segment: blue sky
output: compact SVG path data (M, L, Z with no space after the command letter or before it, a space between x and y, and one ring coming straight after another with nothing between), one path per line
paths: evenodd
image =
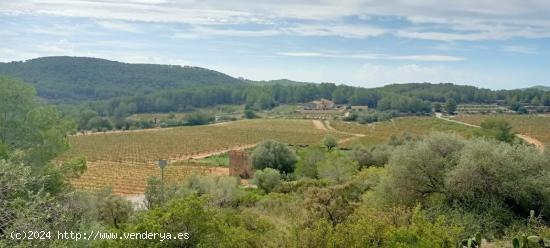
M44 56L64 55L96 57L132 63L150 63L200 66L220 71L236 77L263 80L286 78L301 81L342 83L355 86L374 87L392 83L419 82L451 82L495 89L521 88L536 85L550 85L550 3L546 0L481 0L473 1L405 0L319 1L303 0L257 1L163 0L101 0L97 1L61 0L0 0L0 61L24 60Z

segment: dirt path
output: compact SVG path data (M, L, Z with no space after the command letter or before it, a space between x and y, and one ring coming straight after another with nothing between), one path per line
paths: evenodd
M524 141L529 144L534 145L540 152L544 151L544 144L540 141L536 139L526 135L517 133L516 136ZM440 113L436 113L436 117L442 120L443 120L467 126L477 128L481 128L480 126L467 123L459 121L446 118Z
M544 144L540 141L534 138L521 134L516 134L516 136L522 139L526 142L535 146L538 150L543 151L544 151Z
M436 113L436 117L442 120L443 120L459 124L471 127L480 128L480 126L467 123L455 120L450 119L443 117L444 116L440 113Z
M177 162L186 161L192 159L200 159L208 157L225 153L234 150L242 150L254 147L258 145L258 143L254 143L252 144L248 144L236 146L231 147L214 151L210 151L196 154L192 155L187 155L183 157L175 158L170 158L169 161L172 162Z
M337 142L340 144L342 144L353 140L361 137L365 137L367 135L356 133L354 133L342 131L336 129L331 126L329 120L325 121L325 125L327 129L333 132L349 135L353 136L351 137L342 139Z
M324 125L322 121L318 120L314 120L312 121L316 129L324 131L328 131L327 127Z

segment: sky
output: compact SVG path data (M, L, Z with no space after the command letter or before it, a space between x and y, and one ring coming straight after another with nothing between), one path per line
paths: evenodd
M522 88L537 85L550 86L550 1L546 0L336 0L315 1L309 0L281 0L273 1L251 0L228 0L224 1L194 0L0 0L0 61L4 62L25 60L45 56L87 56L132 63L148 63L198 66L216 70L233 76L256 80L287 79L312 82L328 82L366 87L376 87L392 83L427 82L438 83L449 82L494 89Z

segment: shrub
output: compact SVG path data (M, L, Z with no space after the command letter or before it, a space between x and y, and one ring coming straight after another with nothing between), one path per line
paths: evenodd
M281 177L280 172L276 170L271 168L264 168L266 169L256 171L254 175L253 182L255 184L261 189L265 192L267 193L271 192L274 188L281 184Z
M291 173L294 171L297 158L294 152L286 145L282 143L272 140L266 140L255 148L255 149L251 155L251 160L252 164L255 169L260 170L266 168L271 168L276 169L282 173L286 174Z
M327 159L320 163L318 167L319 177L330 179L338 183L349 180L356 172L358 167L356 162L344 154L339 152L335 152L328 155Z
M319 163L325 159L325 152L317 148L309 148L304 151L301 155L299 160L296 166L296 175L300 177L317 178L318 174L317 167Z
M257 117L257 116L253 110L251 109L246 109L244 112L244 117L248 119L252 119Z
M477 131L478 136L493 138L500 141L509 143L518 142L517 138L512 130L511 124L505 120L500 118L491 118L484 120L481 124L481 129Z
M200 112L195 112L188 115L184 118L184 122L188 125L202 125L207 124L210 122L214 121L214 117L213 116L206 113Z

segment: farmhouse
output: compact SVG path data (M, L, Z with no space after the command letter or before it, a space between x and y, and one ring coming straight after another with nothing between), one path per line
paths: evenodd
M331 101L323 98L318 100L307 103L303 104L304 110L331 110L335 108L336 107L333 101Z

